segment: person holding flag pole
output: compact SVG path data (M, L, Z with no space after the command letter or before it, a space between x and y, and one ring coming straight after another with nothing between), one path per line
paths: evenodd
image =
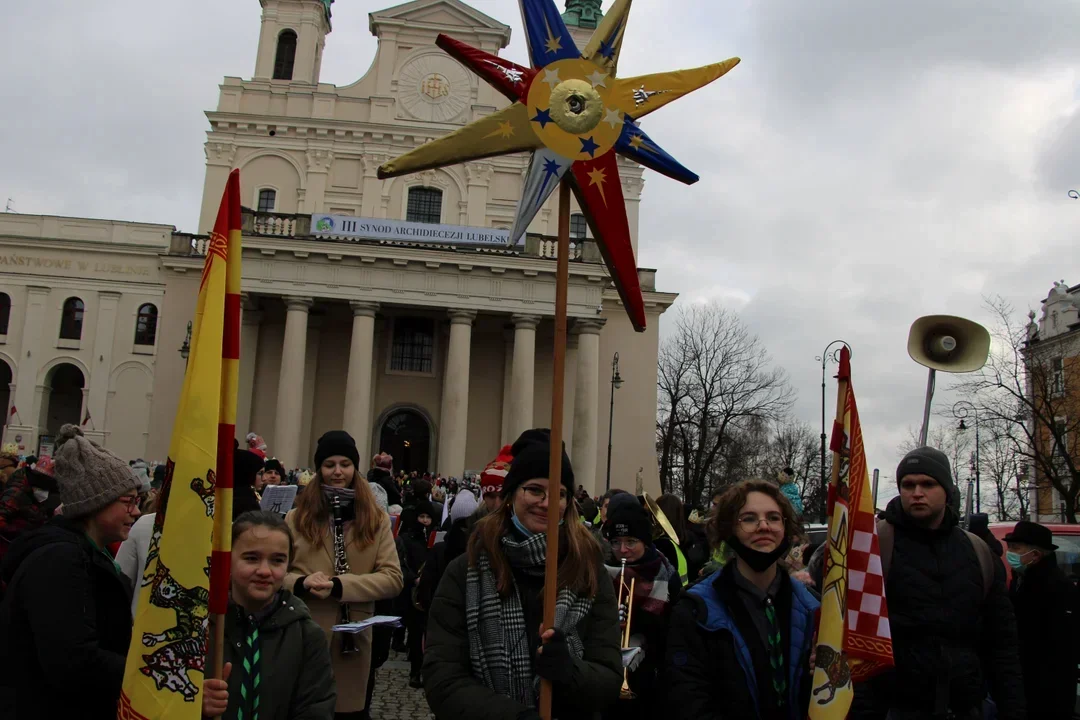
M241 227L239 170L231 171L208 247L196 308L189 358L176 416L159 507L156 514L147 560L138 590L140 595L116 718L123 720L194 718L202 705L204 686L211 690L228 678L222 662L223 617L228 607L229 555L231 544L233 448L239 353ZM208 623L213 615L214 638L207 672Z

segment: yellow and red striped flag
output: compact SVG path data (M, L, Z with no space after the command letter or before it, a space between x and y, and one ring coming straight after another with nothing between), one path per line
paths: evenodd
M829 525L823 575L821 605L816 646L816 660L809 714L810 720L845 720L853 699L853 681L863 680L893 665L892 645L874 506L860 421L851 381L850 352L845 346L840 353L837 417L832 434L833 467L828 502Z
M232 505L232 463L239 349L240 269L241 233L239 171L235 169L229 176L208 249L197 302L189 358L172 435L164 483L139 592L139 601L118 709L118 720L158 720L201 718L201 693L207 656L209 614L227 607L229 574L228 559Z

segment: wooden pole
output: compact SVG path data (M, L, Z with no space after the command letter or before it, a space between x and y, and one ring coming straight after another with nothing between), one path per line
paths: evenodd
M545 630L554 626L557 591L559 524L561 518L559 496L561 476L565 357L566 353L568 272L570 213L570 180L563 178L559 193L559 208L553 361L551 440L551 450L549 466L546 563L543 605L543 626ZM539 711L543 720L552 720L552 688L549 681L542 679Z

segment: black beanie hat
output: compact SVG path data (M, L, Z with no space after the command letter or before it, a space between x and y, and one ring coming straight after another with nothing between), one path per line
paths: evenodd
M604 537L610 541L620 537L633 537L639 539L647 545L652 544L652 528L649 515L637 497L629 493L620 493L610 498L607 514L607 519L603 526L602 530Z
M537 478L550 478L550 429L531 429L522 433L511 448L512 462L504 481L502 490L504 498L510 498L525 481ZM574 473L563 443L562 452L560 484L567 490L568 497L572 495L574 486Z
M896 481L898 485L906 475L919 474L927 475L939 483L951 498L955 488L948 458L944 453L934 448L927 446L914 449L905 455L899 464L896 473Z
M275 458L270 458L265 461L263 468L264 471L275 471L284 481L285 477L285 471L281 462Z
M316 470L327 458L340 455L349 458L355 466L359 466L359 453L355 441L351 435L343 430L333 430L325 433L319 438L314 458Z

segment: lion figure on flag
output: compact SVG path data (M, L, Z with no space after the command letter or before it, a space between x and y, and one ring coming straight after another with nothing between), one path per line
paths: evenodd
M185 701L193 702L200 689L190 680L189 671L203 672L206 651L209 595L206 587L185 588L177 582L159 556L157 569L152 582L150 603L154 606L175 611L176 625L160 633L143 633L142 644L152 648L160 644L166 643L151 654L142 656L145 666L139 670L153 679L158 689L166 688L182 694Z
M825 672L827 678L825 683L812 691L815 698L819 693L827 691L829 695L825 698L817 701L821 705L829 704L835 696L836 691L845 687L850 683L850 668L846 652L838 652L832 647L825 645L818 645L816 649L817 666Z

